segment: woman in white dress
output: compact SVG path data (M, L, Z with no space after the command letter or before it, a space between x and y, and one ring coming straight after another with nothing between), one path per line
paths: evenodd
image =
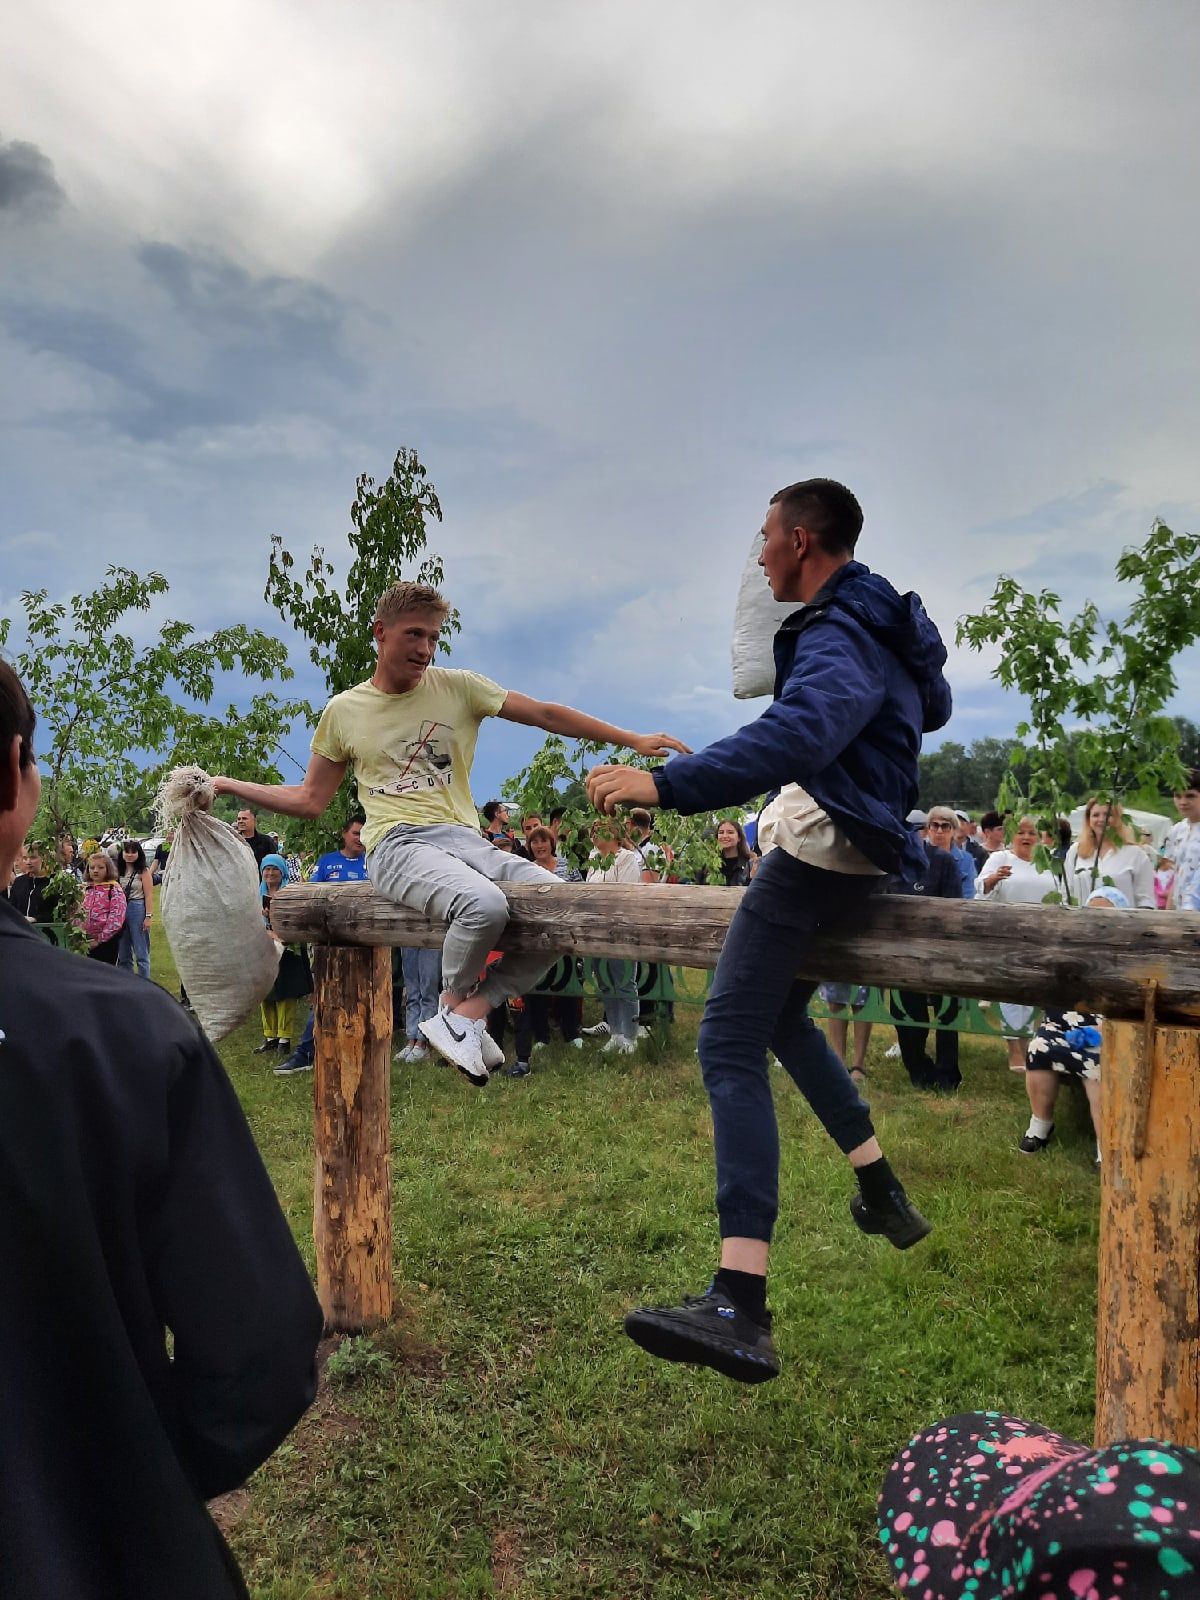
M1080 838L1068 850L1064 865L1064 877L1070 900L1076 905L1085 905L1095 889L1110 880L1134 907L1155 909L1154 867L1134 837L1118 802L1093 799L1088 802Z
M1060 890L1061 886L1054 874L1037 866L1032 858L1039 838L1036 820L1029 815L1020 819L1011 845L989 855L976 880L976 899L1008 904L1041 904L1047 895ZM1003 1020L1012 1030L1025 1029L1033 1017L1034 1007L1001 1002L1000 1009ZM1015 1033L1005 1034L1010 1070L1025 1072L1026 1040Z

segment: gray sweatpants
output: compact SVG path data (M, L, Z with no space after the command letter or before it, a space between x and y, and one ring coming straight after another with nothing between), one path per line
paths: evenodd
M475 989L490 952L495 949L509 918L507 901L496 882L521 881L553 886L561 880L530 862L500 850L469 827L449 824L428 826L400 825L389 831L367 858L368 877L376 889L392 901L449 925L442 952L442 980L445 991L464 996ZM555 955L514 956L506 954L477 991L494 1005L532 990L559 957Z

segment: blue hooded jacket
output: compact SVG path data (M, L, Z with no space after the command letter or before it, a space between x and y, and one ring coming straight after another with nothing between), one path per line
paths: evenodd
M776 679L773 703L757 720L692 756L676 756L654 774L661 804L686 814L743 802L791 782L800 784L880 870L911 880L922 878L927 863L903 819L916 804L921 735L946 725L951 711L951 692L942 671L948 652L916 593L900 595L888 581L855 560L838 569L812 601L784 620L774 640Z

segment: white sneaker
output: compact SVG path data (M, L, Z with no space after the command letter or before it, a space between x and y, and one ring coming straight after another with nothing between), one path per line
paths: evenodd
M651 1038L651 1032L649 1028L641 1024L637 1029L636 1040L643 1041Z
M602 1020L594 1025L581 1029L581 1033L584 1037L593 1038L599 1038L609 1036L611 1031L607 1021Z
M893 1043L884 1053L886 1059L898 1059L901 1055L900 1047L898 1043Z
M411 1064L428 1059L431 1054L430 1047L423 1041L414 1041L406 1053L406 1058Z
M602 1053L633 1054L638 1046L636 1040L625 1038L614 1033L603 1047Z
M428 1043L476 1086L485 1086L489 1079L489 1072L482 1058L478 1025L441 1007L435 1016L419 1024L420 1032Z
M393 1062L398 1063L408 1063L411 1058L412 1044L410 1041L408 1044L395 1052L393 1056Z
M535 1041L532 1046L531 1055L537 1053L545 1048L545 1041Z
M583 1050L583 1039L578 1036L576 1038L570 1041L570 1047L579 1050Z
M481 1057L484 1065L490 1071L503 1066L506 1059L504 1051L487 1030L485 1018L472 1025L477 1028L479 1039Z

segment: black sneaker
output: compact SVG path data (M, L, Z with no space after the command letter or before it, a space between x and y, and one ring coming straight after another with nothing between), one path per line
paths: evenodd
M1050 1132L1044 1139L1027 1132L1020 1141L1017 1148L1021 1153L1030 1154L1040 1153L1046 1148L1053 1136L1054 1130L1052 1125Z
M771 1340L769 1313L766 1327L756 1323L719 1290L711 1287L702 1296L688 1297L677 1307L638 1308L625 1317L625 1331L637 1345L662 1359L711 1367L729 1378L748 1384L762 1383L779 1375L780 1365Z
M521 1078L530 1075L531 1068L528 1062L518 1060L512 1064L502 1069L505 1076L512 1078Z
M286 1076L313 1071L313 1060L304 1057L297 1051L273 1068L274 1075L281 1076Z
M932 1224L922 1216L903 1191L891 1190L888 1207L881 1209L869 1206L860 1193L855 1195L850 1204L851 1217L862 1232L872 1235L883 1235L898 1250L908 1249L932 1232Z
M258 1055L277 1052L279 1041L274 1038L265 1038L260 1045L256 1047L252 1053Z

